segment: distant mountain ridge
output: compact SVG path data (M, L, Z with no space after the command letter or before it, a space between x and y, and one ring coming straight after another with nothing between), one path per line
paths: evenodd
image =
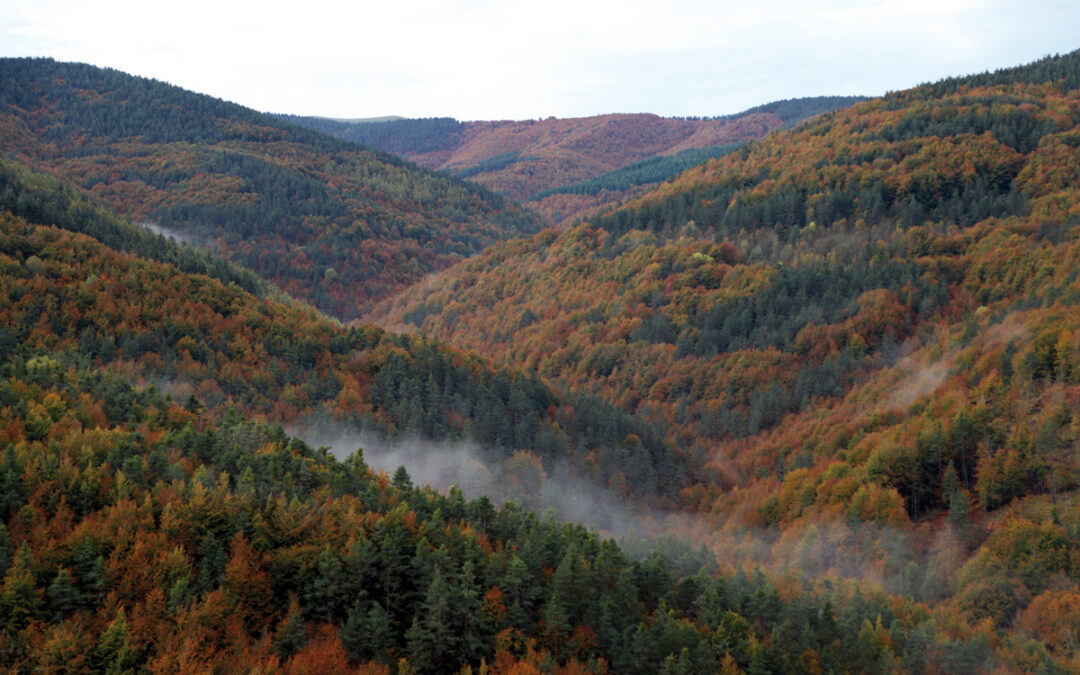
M228 102L112 70L48 60L0 58L0 155L64 178L133 220L149 221L196 240L278 284L282 289L342 319L354 319L372 302L502 238L539 229L539 220L503 197L474 184L422 168L394 156L355 145Z
M757 138L826 111L848 106L865 98L852 96L792 99L765 104L734 115L699 118L665 118L651 114L611 114L579 118L512 121L459 121L452 118L403 119L373 124L328 123L322 118L282 116L290 121L404 157L429 168L442 170L467 178L521 202L557 222L565 222L638 192L638 184L585 192L561 189L598 178L634 163L676 155L689 150L714 149ZM675 176L679 169L671 169L649 183Z

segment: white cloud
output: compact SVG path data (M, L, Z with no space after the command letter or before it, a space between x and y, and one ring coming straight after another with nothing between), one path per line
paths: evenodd
M878 94L946 76L1018 64L1050 53L1077 49L1074 27L1080 24L1080 4L1054 0L1018 3L1001 0L819 0L813 3L777 0L748 3L684 0L659 3L636 0L555 0L542 4L500 0L366 2L344 3L316 0L303 3L194 1L161 5L124 0L89 3L71 0L11 0L0 20L0 54L43 55L92 63L163 80L263 110L349 117L393 114L481 119L587 115L615 111L694 115L728 113L777 98L834 93Z

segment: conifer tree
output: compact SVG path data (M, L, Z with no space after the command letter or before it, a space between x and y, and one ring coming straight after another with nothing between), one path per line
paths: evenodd
M345 621L338 632L338 636L347 653L349 660L354 663L358 663L367 660L372 656L369 647L365 622L367 614L363 601L355 603L348 613Z
M82 606L83 602L83 596L76 587L69 572L66 568L61 568L47 590L51 610L54 622L64 618Z
M208 532L201 540L198 550L198 576L196 581L198 592L207 592L217 587L222 580L227 564L227 560L224 548L212 532Z
M5 575L0 593L0 624L11 630L19 630L29 622L39 617L43 606L42 594L37 585L33 569L33 557L29 544L24 542L15 556L14 562Z
M307 641L308 633L307 628L300 611L299 603L294 597L290 603L289 610L286 616L279 625L274 642L277 653L283 658L288 658L301 649Z
M396 635L389 615L378 602L373 602L363 622L368 651L374 660L384 663L391 663L396 640Z
M343 567L338 557L326 545L321 552L314 574L309 579L303 599L309 615L318 620L328 621L336 619L342 605L346 600L342 593Z
M138 663L138 656L134 648L129 624L124 609L120 608L116 616L101 635L96 648L92 656L91 661L95 671L105 673L118 675L136 672L136 667Z

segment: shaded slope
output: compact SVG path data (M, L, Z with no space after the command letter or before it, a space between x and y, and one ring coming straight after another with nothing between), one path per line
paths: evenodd
M145 382L165 382L182 399L192 394L200 404L219 411L229 408L313 433L325 433L325 429L433 439L453 439L474 442L499 475L505 461L507 480L516 471L539 471L539 479L525 482L535 497L544 486L543 477L560 472L604 483L615 473L630 486L623 496L667 501L686 479L684 460L643 422L589 395L558 396L536 378L514 370L494 369L478 356L435 345L424 339L394 336L372 327L346 329L305 306L258 299L237 286L201 275L184 274L169 265L117 253L84 236L31 224L9 212L3 216L4 300L0 309L0 348L9 353L21 346L84 359ZM168 247L179 248L181 262L187 249L153 236ZM35 175L24 170L17 175L33 181Z
M986 620L988 639L1000 641L999 655L1019 671L1054 661L1067 671L1078 662L1076 649L1053 637L1046 611L1078 588L1080 538L1075 501L1080 484L1080 369L1080 238L1080 52L1016 69L912 89L836 112L708 163L590 225L495 247L379 307L385 324L419 331L536 371L571 389L586 388L650 418L703 464L710 479L682 493L683 502L706 513L717 555L734 565L750 559L797 573L867 579L899 597L915 597L971 625ZM1049 651L1021 646L1032 634L1058 645Z
M149 221L197 241L259 273L292 294L344 319L355 317L367 304L503 237L535 228L537 220L501 197L476 186L290 124L274 117L158 82L89 66L36 59L0 60L0 153L66 178L136 221Z
M269 284L249 270L207 252L152 232L118 216L99 203L88 198L73 187L45 174L35 173L12 161L0 160L0 209L18 218L51 224L73 232L84 233L119 251L130 252L141 257L172 264L185 273L202 274L215 278L225 284L235 284L254 295L265 296L274 292Z

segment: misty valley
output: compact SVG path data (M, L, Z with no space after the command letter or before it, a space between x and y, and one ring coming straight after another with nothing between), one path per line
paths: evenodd
M461 122L453 118L352 120L269 114L120 71L38 58L0 58L0 671L57 673L272 672L303 673L1061 673L1080 672L1080 51L996 71L953 77L876 97L828 96L773 101L731 116L678 118L626 113L567 119Z

